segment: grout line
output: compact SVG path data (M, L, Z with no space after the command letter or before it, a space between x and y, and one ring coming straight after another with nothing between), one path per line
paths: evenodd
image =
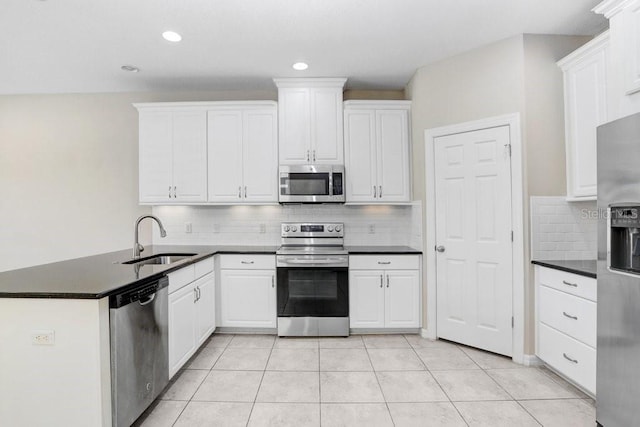
M246 427L248 427L257 399L267 368L274 348L275 348L275 338L270 349L269 355L265 364L259 384L255 394L249 416L247 419Z
M376 370L370 355L369 353L369 349L363 339L363 342L365 346L365 351L366 353L373 370L374 376L379 387L381 394L383 397L384 403L387 409L387 411L394 427L396 425L390 410L388 402L383 389L380 383L380 381L378 377L377 370ZM401 335L407 343L409 342L405 339L403 335Z

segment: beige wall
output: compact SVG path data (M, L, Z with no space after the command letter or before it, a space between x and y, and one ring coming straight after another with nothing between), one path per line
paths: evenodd
M132 247L134 221L139 215L150 212L151 208L138 206L138 184L137 111L130 104L134 102L167 101L260 99L277 99L276 88L267 92L130 93L110 94L0 96L0 182L2 186L0 206L0 271L1 271ZM143 225L142 241L149 241L151 223Z
M530 189L536 194L564 194L564 138L562 84L562 75L555 62L588 39L575 37L520 35L420 68L406 87L407 98L412 100L413 160L413 178L414 198L422 200L426 207L425 192L424 133L425 129L443 126L516 112L521 114L525 185L524 191L525 243L525 264L527 272L530 264L528 252L528 200ZM533 324L532 320L533 296L530 277L526 273L525 282L525 354L533 353ZM423 322L426 326L427 318L425 308ZM424 308L428 297L425 290ZM548 156L560 157L550 161Z

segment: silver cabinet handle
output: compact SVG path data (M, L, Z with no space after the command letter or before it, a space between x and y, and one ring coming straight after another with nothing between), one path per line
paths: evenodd
M239 186L238 189L238 198L241 198L241 186Z
M244 186L244 198L248 197L247 196L247 186Z
M567 360L573 363L578 364L578 360L574 359L570 357L565 353L563 353L563 357Z
M177 186L174 186L174 198L177 198Z
M436 246L435 250L440 253L446 252L445 251L445 247L441 245L437 246Z
M389 277L387 274L386 279L386 284L387 286L385 287L389 288Z
M275 280L273 274L271 278L272 284L272 288L276 287L275 286Z
M382 187L381 185L379 186L378 197L381 198L382 198Z
M381 273L380 278L380 288L383 288L383 276Z
M201 298L201 290L199 286L198 288L198 300L202 299Z
M391 261L378 261L377 263L381 265L387 265L391 264Z
M376 198L377 196L377 191L376 186L373 186L373 197Z
M171 189L173 187L169 186L169 191L168 189L169 195L168 193L169 198L172 198Z
M316 159L316 150L313 150L313 160L315 163Z
M242 260L241 263L244 264L254 264L254 261L246 261Z
M306 157L308 163L310 160L310 150L307 150L307 155Z
M566 317L574 320L578 320L578 317L577 316L573 316L563 311L563 315Z
M563 279L562 283L568 286L574 287L578 287L579 286L575 283L568 282L564 280Z
M197 290L198 289L194 288L194 303L196 303L198 299L197 294Z

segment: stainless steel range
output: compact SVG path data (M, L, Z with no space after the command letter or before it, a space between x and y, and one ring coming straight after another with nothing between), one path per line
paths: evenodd
M276 252L278 332L278 336L349 336L348 254L344 248L344 223L283 223L281 227L282 247Z

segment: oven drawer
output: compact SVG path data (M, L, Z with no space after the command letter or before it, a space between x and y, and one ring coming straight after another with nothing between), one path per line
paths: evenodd
M419 255L351 255L349 258L349 263L350 269L357 270L369 270L373 269L394 270L418 270L420 264Z
M220 269L251 269L262 270L275 269L276 266L275 261L275 255L254 255L256 254L242 255L231 254L229 255L220 255Z

